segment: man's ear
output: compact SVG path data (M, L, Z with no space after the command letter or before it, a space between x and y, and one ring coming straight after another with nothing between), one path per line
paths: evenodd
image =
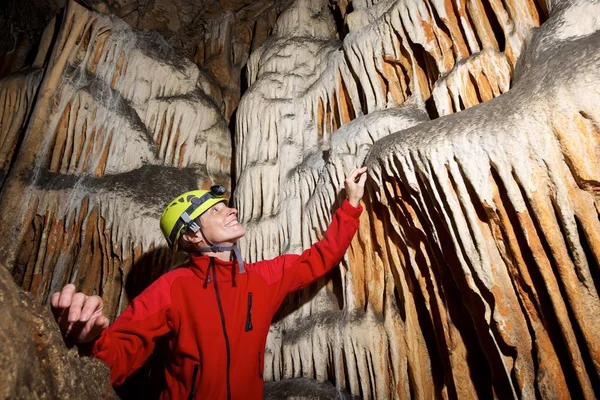
M192 245L196 245L204 241L203 236L200 230L196 232L190 231L192 230L187 229L181 236L182 240L187 244Z

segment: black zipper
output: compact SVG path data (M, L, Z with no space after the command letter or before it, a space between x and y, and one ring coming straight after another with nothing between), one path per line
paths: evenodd
M230 354L230 347L228 335L226 329L225 317L218 289L216 274L213 261L211 257L209 268L213 267L212 268L213 279L213 283L215 290L216 297L220 313L222 325L223 332L226 346L227 368L226 373L227 395L227 399L231 400L230 375L230 361L231 363Z
M249 291L248 296L247 315L245 327L245 331L248 332L252 330L253 328L251 317L252 301L252 293L250 292Z
M188 400L192 400L194 398L195 394L195 390L196 380L199 368L199 364L196 364L195 363L193 372L191 390L188 399Z

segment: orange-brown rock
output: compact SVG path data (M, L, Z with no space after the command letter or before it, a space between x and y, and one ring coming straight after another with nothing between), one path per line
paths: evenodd
M43 300L67 282L72 282L87 292L100 294L105 299L107 314L114 318L128 303L129 299L174 262L164 243L157 221L164 206L175 194L192 188L209 186L215 182L228 184L231 153L230 135L225 120L202 89L202 75L192 62L174 57L174 52L159 36L133 30L120 20L93 13L72 2L68 7L55 38L43 71L11 76L2 81L2 93L5 99L2 128L4 163L7 174L0 198L3 237L11 237L2 244L1 256L19 284Z
M302 250L321 237L333 210L343 198L343 177L356 166L367 165L371 174L359 231L339 269L286 300L272 327L265 357L265 379L302 389L311 379L330 382L340 390L365 399L418 398L596 398L600 396L600 335L593 322L600 318L600 169L600 90L597 77L600 72L600 6L593 0L443 0L227 2L200 4L191 0L151 2L87 1L97 14L71 2L55 30L50 24L34 64L0 81L0 159L6 178L0 193L0 256L18 284L42 301L68 280L105 299L109 316L116 316L137 292L176 261L165 248L156 223L162 206L174 193L228 179L231 169L235 203L248 233L239 244L248 262ZM228 126L234 130L233 158Z

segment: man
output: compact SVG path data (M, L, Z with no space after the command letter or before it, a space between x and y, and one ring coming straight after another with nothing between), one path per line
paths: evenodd
M304 287L323 276L342 259L357 229L362 208L359 203L363 196L366 177L366 166L350 173L345 181L346 199L334 214L330 225L323 238L300 255L282 255L274 259L244 265L235 242L245 235L245 229L237 220L237 210L227 206L227 200L222 197L224 190L195 191L179 196L170 203L161 217L161 228L170 246L187 252L191 258L186 264L163 275L138 296L110 327L108 319L102 315L102 299L76 292L71 283L53 295L51 303L62 331L79 343L94 342L92 353L110 366L113 385L119 385L146 361L154 349L156 339L167 336L169 353L165 369L166 388L161 393L161 399L263 399L263 363L266 340L272 318L288 293Z

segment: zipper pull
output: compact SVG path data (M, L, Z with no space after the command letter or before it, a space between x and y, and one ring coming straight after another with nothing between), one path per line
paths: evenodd
M246 321L245 331L248 332L252 330L253 328L251 317L252 299L252 294L250 291L248 295L247 318Z

